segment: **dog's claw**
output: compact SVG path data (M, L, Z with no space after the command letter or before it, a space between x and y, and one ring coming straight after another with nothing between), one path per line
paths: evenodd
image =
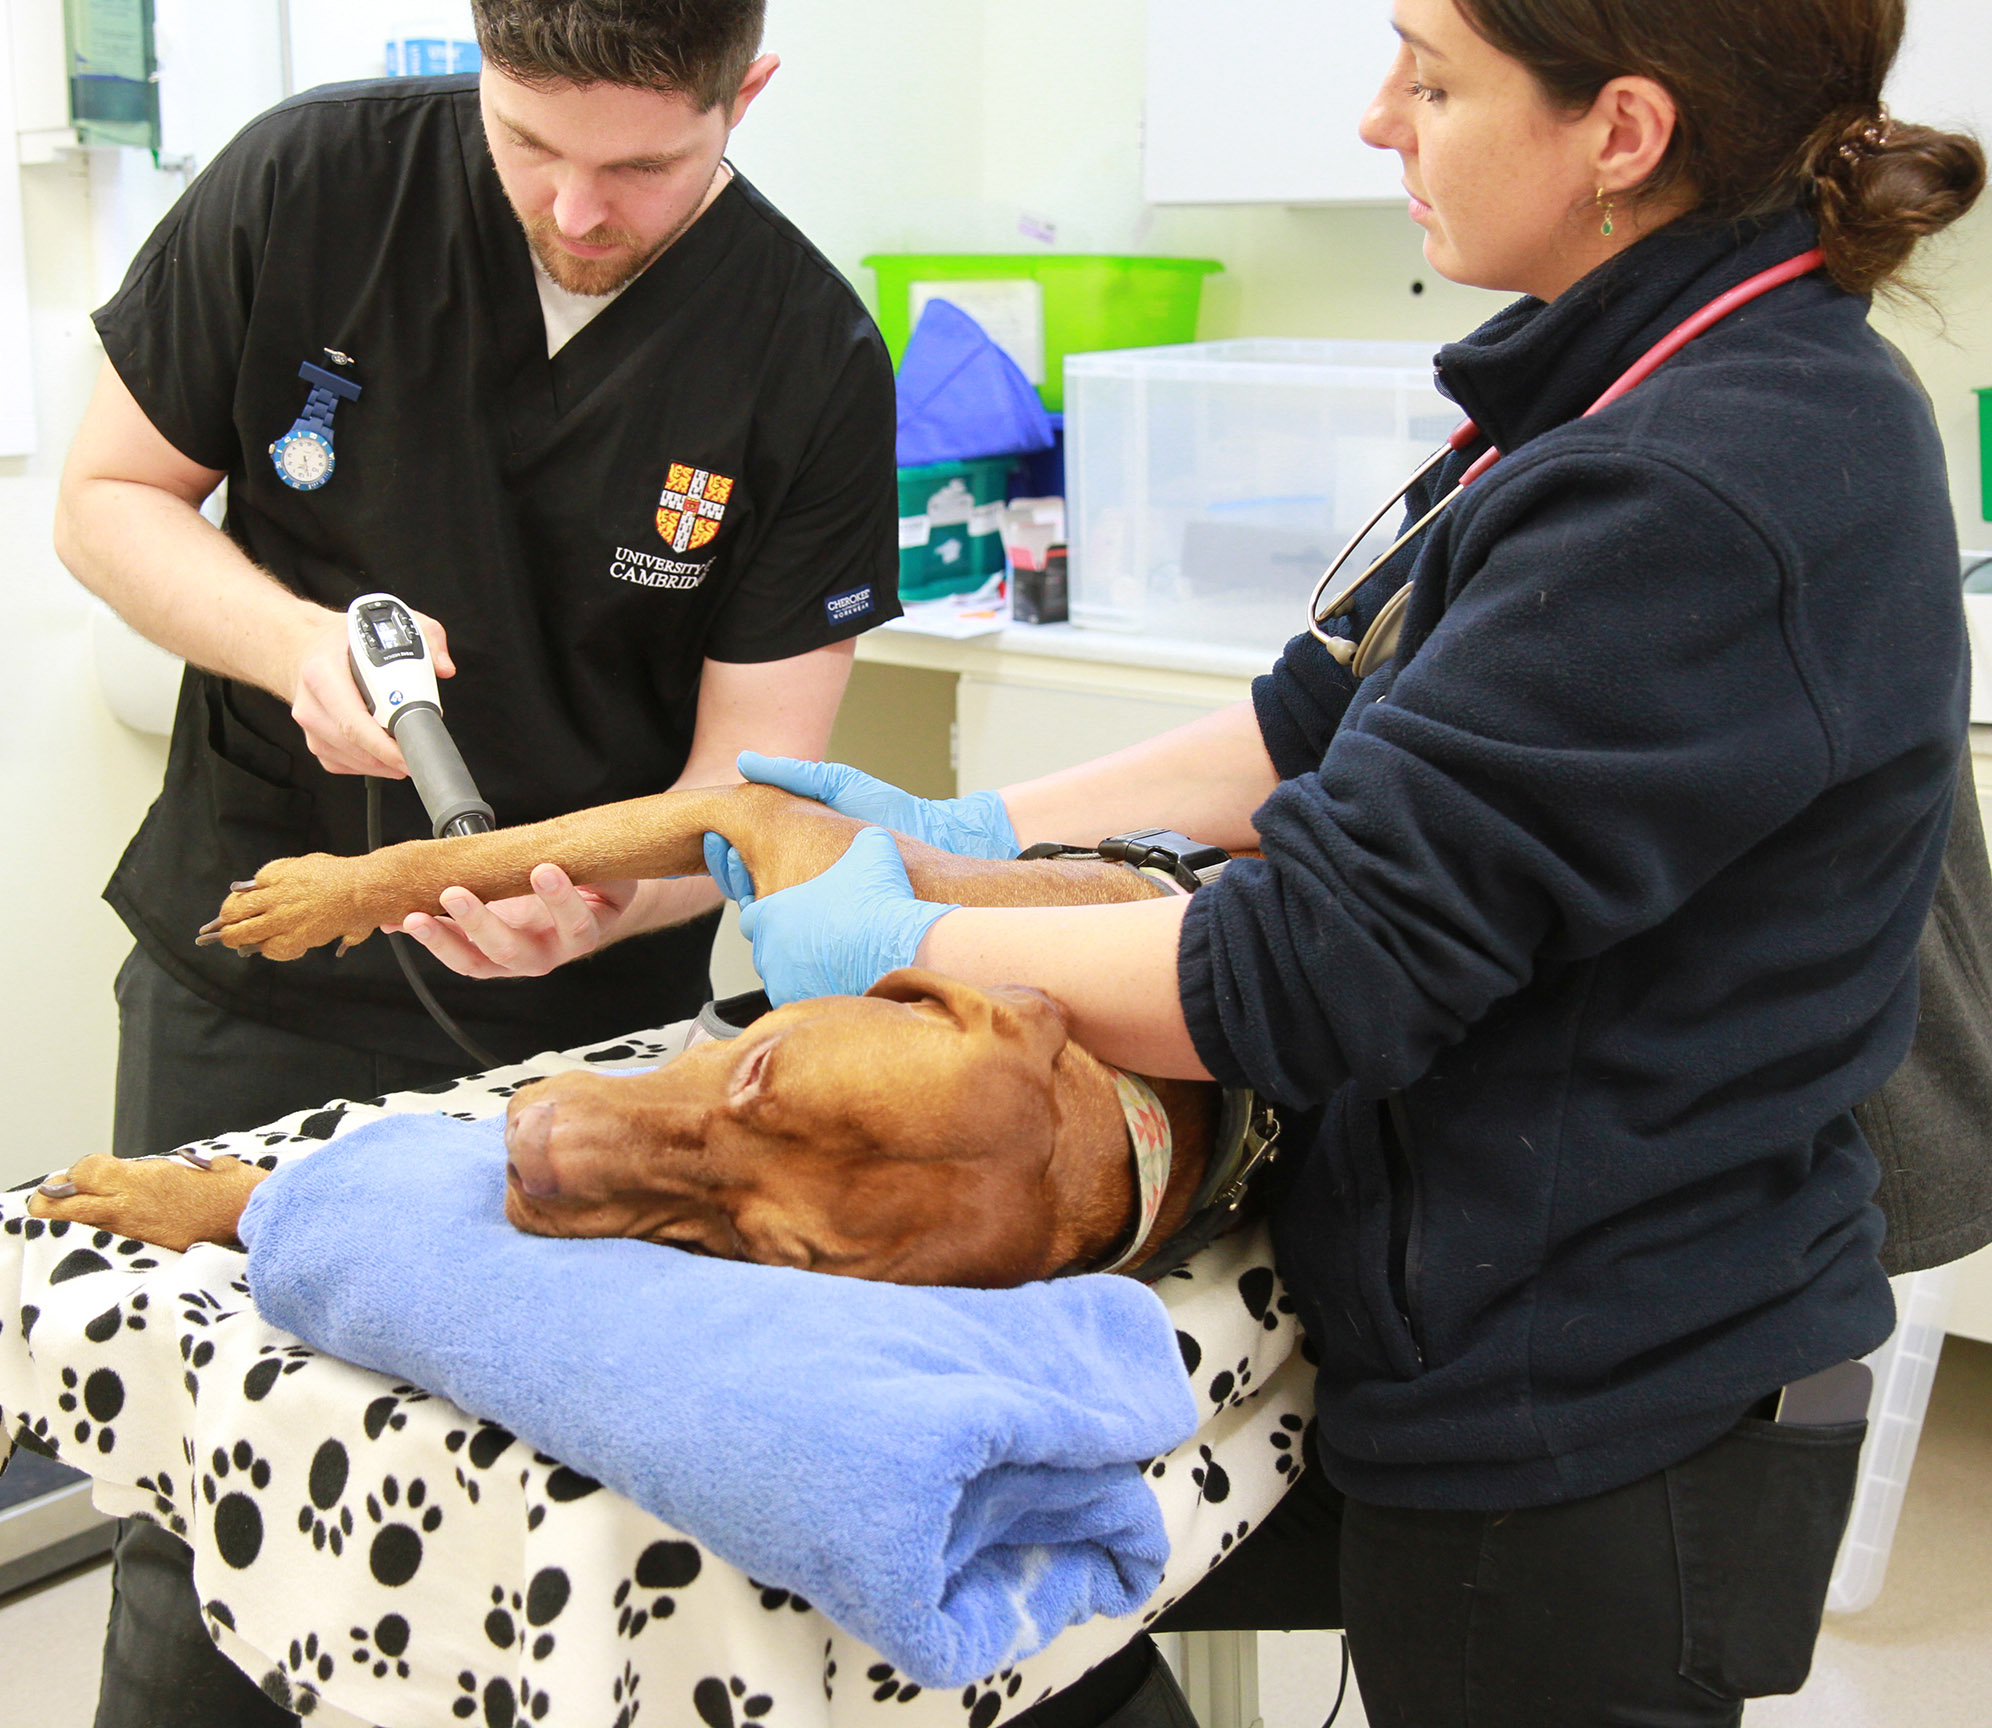
M196 945L202 947L218 945L222 944L223 940L222 936L211 929L207 929L196 935Z
M200 927L199 935L207 935L220 930L224 920L220 914Z
M76 1196L78 1190L74 1182L67 1179L68 1173L65 1171L56 1173L43 1180L38 1189L39 1194L48 1199L68 1199Z
M230 892L235 893L246 892L256 887L258 883L254 880L238 881L230 883Z

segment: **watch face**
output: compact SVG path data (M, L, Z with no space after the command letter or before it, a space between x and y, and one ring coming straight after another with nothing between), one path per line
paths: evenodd
M333 469L333 456L330 446L322 436L312 431L294 431L279 441L274 452L275 462L280 476L295 489L312 489L323 484Z

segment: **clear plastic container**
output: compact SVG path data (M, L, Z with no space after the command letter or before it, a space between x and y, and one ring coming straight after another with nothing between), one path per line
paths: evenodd
M1890 1339L1867 1359L1874 1375L1867 1436L1860 1457L1854 1503L1828 1592L1827 1610L1852 1614L1870 1606L1881 1590L1944 1337L1957 1272L1954 1264L1892 1279L1899 1323Z
M1072 356L1066 361L1067 463L1073 623L1089 627L1275 651L1301 629L1312 585L1349 536L1459 422L1461 411L1438 393L1426 344L1257 339ZM1365 550L1382 551L1394 530L1395 512Z

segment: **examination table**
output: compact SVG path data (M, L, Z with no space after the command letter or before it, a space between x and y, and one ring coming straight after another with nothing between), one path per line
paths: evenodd
M325 1356L261 1321L249 1300L242 1254L208 1245L179 1256L73 1226L58 1240L25 1214L27 1187L0 1198L0 1434L91 1473L100 1510L155 1519L193 1544L196 1584L218 1645L276 1699L322 1723L351 1719L388 1728L454 1724L687 1722L832 1726L884 1720L910 1728L989 1728L1077 1678L1185 1593L1270 1511L1296 1472L1312 1383L1261 1225L1235 1232L1157 1286L1190 1367L1202 1424L1186 1444L1147 1467L1172 1547L1162 1586L1141 1613L1073 1626L1035 1655L959 1689L924 1691L776 1581L750 1579L626 1500L439 1397ZM675 1055L691 1032L690 1023L471 1076L448 1089L326 1107L206 1144L273 1168L386 1113L443 1112L468 1120L497 1115L522 1081L571 1069L637 1067Z

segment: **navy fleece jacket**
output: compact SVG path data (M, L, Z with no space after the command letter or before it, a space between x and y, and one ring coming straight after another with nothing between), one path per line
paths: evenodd
M1877 1346L1891 1328L1873 1158L1850 1114L1906 1053L1916 1015L1915 950L1938 871L1965 722L1967 674L1956 544L1939 442L1925 404L1866 325L1866 305L1815 273L1735 313L1601 415L1581 413L1650 345L1717 294L1813 243L1798 215L1748 232L1662 229L1549 305L1525 299L1438 356L1440 383L1507 454L1401 561L1415 584L1397 659L1359 687L1309 637L1298 638L1254 695L1281 786L1256 815L1265 861L1237 863L1189 909L1178 957L1191 1036L1212 1074L1280 1101L1304 1150L1275 1215L1281 1261L1317 1352L1320 1456L1337 1486L1372 1503L1483 1509L1544 1504L1608 1490L1693 1453L1772 1388Z

